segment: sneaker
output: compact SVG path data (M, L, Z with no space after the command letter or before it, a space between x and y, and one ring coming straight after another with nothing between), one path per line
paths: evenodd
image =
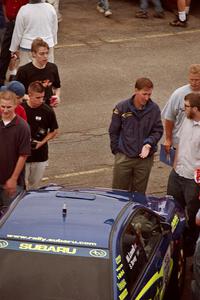
M185 20L186 21L181 21L178 19L176 19L169 23L171 26L178 27L187 27L187 21Z
M174 13L176 17L176 19L179 19L179 15L177 11ZM186 13L186 21L190 20L189 19L189 13Z
M145 18L143 19L148 18L148 13L143 11L140 11L136 12L136 13L135 17L138 18Z
M102 7L98 4L96 8L98 12L99 11L100 13L104 13L105 11L103 7Z
M113 14L112 13L110 10L106 10L104 14L106 16L104 17L108 17Z
M165 16L164 12L155 12L153 16L153 17L162 19L166 17Z

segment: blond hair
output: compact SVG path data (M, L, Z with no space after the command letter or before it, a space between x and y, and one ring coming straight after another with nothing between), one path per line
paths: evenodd
M1 100L12 101L13 104L16 105L18 104L18 100L16 94L11 91L7 91L9 90L0 92L0 102Z
M189 73L196 74L194 75L199 75L200 77L200 64L192 64L189 69Z

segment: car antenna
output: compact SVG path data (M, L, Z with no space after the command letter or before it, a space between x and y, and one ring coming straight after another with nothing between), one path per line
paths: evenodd
M62 211L63 219L65 219L67 214L67 210L66 203L64 203L63 206Z

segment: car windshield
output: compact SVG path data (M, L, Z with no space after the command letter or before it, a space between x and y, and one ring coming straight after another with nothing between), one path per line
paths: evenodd
M27 300L84 300L89 299L102 300L112 300L111 285L111 277L108 257L98 257L98 253L89 256L64 255L52 253L48 253L21 251L2 248L0 250L0 291L1 299L12 300L14 299Z

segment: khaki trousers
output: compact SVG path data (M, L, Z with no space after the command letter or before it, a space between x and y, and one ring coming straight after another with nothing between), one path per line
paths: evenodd
M26 163L26 169L25 176L26 186L27 190L31 189L35 189L39 188L39 185L42 178L44 174L45 170L48 165L48 161L43 161L45 162L30 162Z
M136 191L145 194L150 174L153 163L154 156L148 157L144 159L140 158L130 158L125 155L122 153L117 153L115 156L113 175L113 181L112 188L115 189L121 189L130 191L134 192Z

